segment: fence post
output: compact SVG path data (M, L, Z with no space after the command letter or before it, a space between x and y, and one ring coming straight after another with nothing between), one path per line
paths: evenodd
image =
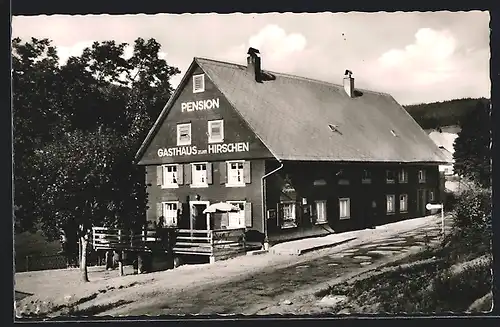
M241 230L243 231L242 238L243 244L243 248L246 252L246 240L245 229Z
M445 227L444 210L444 203L442 203L441 206L441 213L442 227L443 241L445 238Z
M119 275L122 276L124 275L123 266L123 257L124 251L120 251L119 249L119 257ZM122 237L121 238L122 230L120 229L118 229L118 244L121 245Z

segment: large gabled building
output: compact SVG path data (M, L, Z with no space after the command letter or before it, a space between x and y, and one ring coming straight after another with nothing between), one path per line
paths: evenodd
M388 94L356 88L350 71L346 71L342 85L262 70L259 52L250 48L246 66L200 58L194 59L172 97L163 110L137 153L138 165L145 165L149 197L148 220L155 221L160 217L170 224L183 228L206 229L247 228L247 239L268 244L290 239L366 227L426 215L425 203L438 201L439 176L438 165L445 162L440 150L405 110ZM240 211L208 223L202 212L207 205L221 201L228 201L240 207Z

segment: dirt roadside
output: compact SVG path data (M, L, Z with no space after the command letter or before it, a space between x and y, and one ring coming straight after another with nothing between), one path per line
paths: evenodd
M283 256L268 254L253 256L245 256L209 265L185 266L172 270L144 275L133 275L122 277L103 276L98 272L91 273L91 284L77 282L78 271L35 272L30 275L16 275L16 290L35 294L19 301L16 307L17 311L34 312L41 302L47 303L39 311L54 316L68 315L72 312L90 316L97 315L161 314L167 313L174 314L196 312L208 312L210 305L221 312L235 310L226 306L225 302L237 302L243 310L238 312L263 314L272 311L277 302L275 294L278 290L271 287L272 283L279 288L284 299L305 297L323 287L351 276L348 271L339 271L339 276L312 288L313 279L302 286L293 279L288 281L288 286L280 282L293 265L294 268L320 261L329 256L373 242L384 240L403 233L424 228L430 225L436 230L439 217L426 217L411 222L390 226L381 226L374 230L364 230L356 232L357 238L347 243L335 247L307 253L300 256ZM355 268L356 274L376 269L374 265L364 268ZM207 297L208 294L218 294L221 298ZM259 283L264 290L252 287ZM396 260L391 255L383 260ZM233 299L238 298L249 300L238 302ZM271 278L271 283L266 284L267 278ZM287 311L293 306L286 306ZM194 306L197 301L200 307ZM201 306L205 302L209 306ZM377 266L384 263L380 261Z

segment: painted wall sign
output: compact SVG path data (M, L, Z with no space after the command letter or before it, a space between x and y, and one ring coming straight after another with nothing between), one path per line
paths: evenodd
M196 146L185 146L181 147L167 148L162 148L158 149L157 153L159 157L163 157L167 156L169 157L176 156L195 155L199 153L199 151Z
M212 144L208 146L208 149L200 149L196 146L187 146L167 148L162 148L158 149L157 154L160 157L187 156L203 154L217 154L222 153L245 152L249 151L249 142L240 142L238 143Z
M182 102L181 105L181 112L188 112L206 110L214 109L218 109L219 107L219 98L215 98L217 99L199 100L200 101Z
M215 153L224 153L241 152L245 152L249 151L249 143L247 142L240 142L238 143L216 144L212 144L208 146L208 153L210 154Z

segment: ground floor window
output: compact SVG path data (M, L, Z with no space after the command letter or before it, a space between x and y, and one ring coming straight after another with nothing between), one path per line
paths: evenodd
M228 213L228 228L244 228L245 226L245 201L229 201L227 202L239 208L241 210L238 212L232 212Z
M326 201L324 200L318 200L320 201L315 201L316 217L316 224L320 224L325 223L327 222L326 211Z
M296 203L283 203L281 204L282 212L282 228L288 228L295 227L297 226L296 217Z
M429 200L430 202L435 201L435 195L433 190L429 190Z
M386 210L387 214L391 214L395 212L395 208L394 204L395 200L395 196L393 195L386 195Z
M164 221L162 222L164 226L177 226L178 210L178 203L176 202L164 202L163 205L163 212L162 216L164 217Z
M350 199L348 198L340 198L339 201L339 218L342 219L350 219Z
M408 198L407 194L401 194L400 197L400 212L407 212L408 210Z

